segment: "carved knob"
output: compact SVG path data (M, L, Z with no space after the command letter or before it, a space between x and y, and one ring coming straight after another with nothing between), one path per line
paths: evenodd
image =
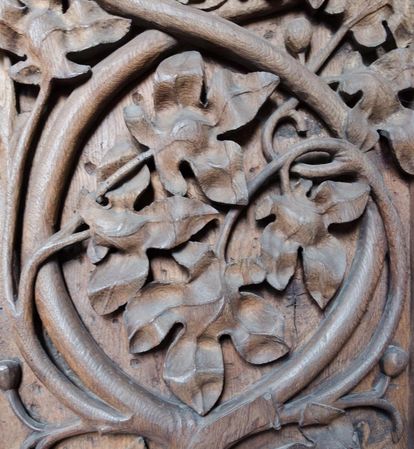
M288 50L294 54L302 53L306 51L310 44L312 35L312 28L310 23L307 19L303 18L298 18L289 22L285 31L285 43Z
M21 379L21 367L19 362L12 360L4 360L0 362L0 389L4 391L10 390L17 389L20 383Z
M384 373L390 377L396 377L404 371L408 364L409 358L407 352L401 348L396 346L389 346L383 356L381 360L381 368Z

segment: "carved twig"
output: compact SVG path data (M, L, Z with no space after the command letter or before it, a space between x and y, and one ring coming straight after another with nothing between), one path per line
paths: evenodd
M107 192L109 190L139 168L143 163L154 156L153 150L148 150L147 152L141 153L121 167L114 173L104 181L100 183L96 191L96 197L98 202L102 202L102 196L104 196Z
M57 443L73 436L77 436L97 431L98 430L89 424L82 423L82 422L78 420L76 421L58 426L49 426L41 431L32 433L23 443L20 449L51 449Z
M17 390L13 389L6 392L6 395L12 410L21 422L29 428L35 431L43 431L45 427L45 424L38 421L33 418L28 412Z

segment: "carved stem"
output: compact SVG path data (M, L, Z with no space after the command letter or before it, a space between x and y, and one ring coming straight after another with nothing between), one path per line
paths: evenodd
M81 421L76 421L60 426L50 427L41 432L32 433L24 442L21 447L21 449L51 449L56 443L68 438L96 431L94 427L89 424L82 423Z
M42 229L40 238L46 238L52 231L52 224L57 221L60 208L58 199L63 193L68 174L67 166L73 162L79 143L93 122L97 113L114 98L127 82L147 71L157 59L176 44L176 40L159 31L148 31L141 34L94 68L94 76L69 98L51 128L55 130L41 141L39 164L33 169L39 176L34 176L35 182L29 194L29 203L35 206L27 220L27 226ZM84 327L69 297L57 264L50 262L40 270L37 283L38 289L37 301L39 313L50 336L59 351L64 354L69 365L82 380L84 385L105 401L127 413L129 409L142 411L134 419L134 426L142 435L158 440L169 441L171 432L181 428L180 418L190 423L195 415L186 410L181 410L175 405L161 400L138 385L105 355ZM56 396L63 398L77 413L80 405L63 384L55 386L60 377L47 375L50 369L48 360L31 359L30 363L45 381L46 386L54 391ZM26 255L36 242L28 240L29 248L25 248ZM48 172L48 178L41 174Z
M149 0L98 0L101 5L118 13L127 14L141 22L147 22L154 26L191 39L195 39L205 44L218 46L234 57L239 62L241 58L247 60L250 65L253 60L259 68L276 74L282 79L285 85L322 116L333 132L340 136L348 139L352 142L365 148L370 148L377 139L377 133L372 131L365 117L360 117L356 120L352 118L353 113L332 90L326 88L326 84L317 76L287 53L275 47L267 41L239 26L224 19L191 7L187 7L170 0L160 0L156 2Z
M142 165L142 163L154 156L153 150L147 150L145 153L141 153L125 164L116 171L109 177L104 181L100 183L97 189L96 193L97 201L100 202L102 196L106 194L108 190L109 190L128 176L138 168Z
M26 164L32 144L38 130L39 124L49 97L51 86L51 81L44 81L41 87L33 109L17 142L16 148L12 157L8 174L8 182L6 190L6 203L5 218L3 230L2 253L1 259L3 276L2 276L6 301L12 313L15 311L15 294L13 282L15 278L14 268L14 253L16 241L18 215L19 215Z
M352 27L365 18L366 16L375 12L386 4L388 0L382 0L374 5L370 5L358 15L348 20L339 28L326 45L323 45L319 51L312 57L307 66L310 71L317 73L322 67ZM264 155L268 161L272 160L275 154L273 143L273 137L274 131L278 123L290 113L288 112L298 107L299 100L295 98L290 98L276 109L266 122L262 134L262 143Z
M14 329L18 337L17 339L18 345L25 359L30 361L33 359L46 360L48 356L41 345L37 337L33 321L33 297L35 280L41 265L50 257L65 248L89 238L91 232L85 231L72 235L73 230L79 225L80 219L76 216L67 226L58 233L52 236L32 257L24 267L19 286L19 302L14 321ZM125 417L109 407L86 394L64 376L54 365L50 364L47 375L59 378L65 387L68 394L78 402L78 415L88 417L92 416L105 422L119 422L125 421ZM40 380L44 381L44 373L33 366L33 370Z
M37 431L41 431L45 428L45 424L38 421L32 418L29 414L21 399L21 398L17 390L7 390L6 394L11 408L20 421L25 425L32 430Z
M332 405L340 409L345 409L365 407L370 407L379 409L388 414L392 421L393 429L393 440L396 444L401 439L404 429L404 425L400 414L392 404L385 399L377 398L364 397L363 394L357 394L353 395L350 395L339 400Z
M320 385L312 394L304 397L286 406L283 413L286 417L283 422L290 422L295 413L295 418L305 403L316 398L319 402L330 403L336 400L356 386L379 361L392 336L397 325L404 301L404 290L407 283L407 257L404 243L401 233L402 227L399 218L380 176L369 165L360 160L355 160L359 165L360 173L367 177L372 187L387 232L390 262L390 285L388 293L388 299L382 317L370 342L348 368ZM319 170L312 168L312 175L322 174L323 168ZM342 172L339 165L337 174Z

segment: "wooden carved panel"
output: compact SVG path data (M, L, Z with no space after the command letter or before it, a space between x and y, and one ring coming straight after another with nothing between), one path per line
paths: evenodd
M0 449L98 448L155 449L404 449L414 447L410 363L410 186L414 168L414 2L405 0L0 0L0 200L2 213L0 339Z

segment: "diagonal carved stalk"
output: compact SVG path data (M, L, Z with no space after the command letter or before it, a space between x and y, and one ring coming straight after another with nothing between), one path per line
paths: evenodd
M51 89L51 80L45 80L41 85L39 94L22 133L17 141L15 150L11 156L10 165L7 178L8 182L6 190L6 201L5 218L3 231L2 250L2 277L4 284L4 290L7 303L11 311L14 312L16 295L13 283L15 277L14 268L14 250L16 241L17 225L18 217L20 210L24 177L26 165L32 144L35 137L49 97Z

